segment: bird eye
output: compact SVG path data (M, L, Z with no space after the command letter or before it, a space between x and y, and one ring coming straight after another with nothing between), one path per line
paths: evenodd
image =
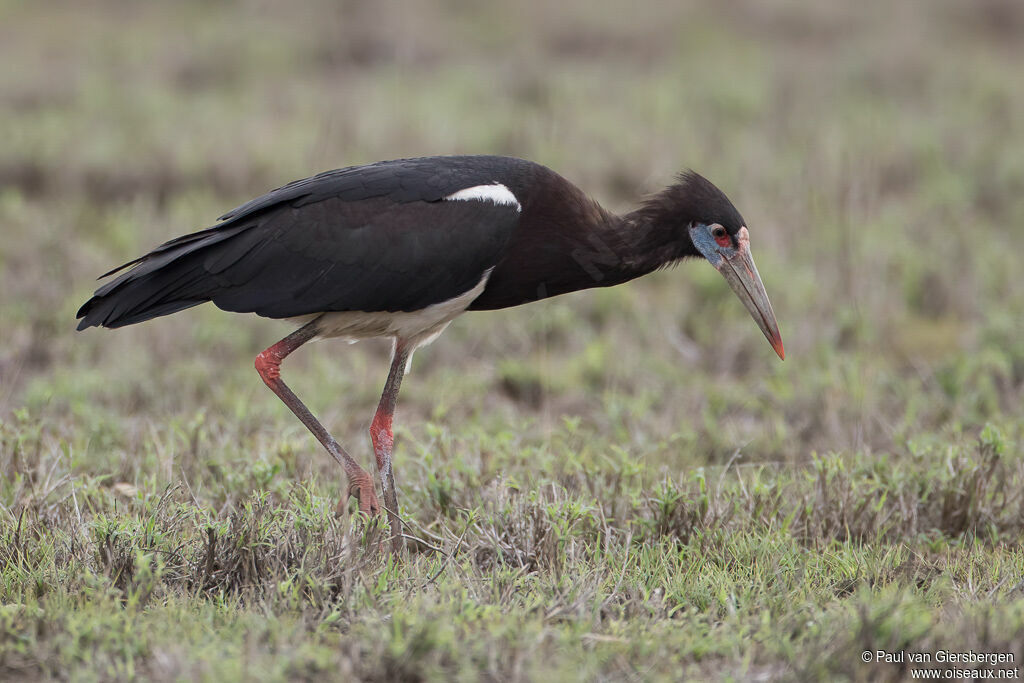
M712 231L712 235L718 244L723 247L728 247L732 245L732 242L727 232L723 226L717 225Z

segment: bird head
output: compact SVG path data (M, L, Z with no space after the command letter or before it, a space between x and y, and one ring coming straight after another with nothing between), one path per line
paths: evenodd
M708 180L693 171L680 176L677 184L667 189L664 196L674 210L677 217L685 217L683 221L693 249L690 253L695 256L700 255L719 271L749 312L780 358L784 360L785 355L782 340L773 310L751 254L749 231L743 218L723 192Z

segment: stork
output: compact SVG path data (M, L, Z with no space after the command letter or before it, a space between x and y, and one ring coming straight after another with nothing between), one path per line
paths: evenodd
M402 533L392 461L393 441L392 421L400 386L416 349L434 340L456 317L469 310L501 309L587 288L614 286L690 257L704 258L723 275L782 360L785 355L775 316L750 252L748 227L724 192L696 172L684 172L676 182L622 216L609 212L556 172L527 160L495 156L444 156L393 160L333 170L287 184L222 215L215 226L174 239L100 277L128 270L104 285L78 310L79 331L94 326L116 328L163 316L210 301L223 310L291 321L297 329L256 356L255 365L261 378L345 469L348 496L357 498L360 510L372 516L381 512L372 476L338 443L282 379L280 365L285 358L311 339L339 337L352 341L382 336L394 340L390 370L370 429L394 551L402 550Z

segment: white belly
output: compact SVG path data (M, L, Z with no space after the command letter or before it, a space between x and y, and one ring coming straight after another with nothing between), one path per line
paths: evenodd
M453 319L465 311L472 301L483 292L492 269L488 269L475 287L452 299L432 305L418 311L378 312L346 311L309 314L287 319L301 326L318 319L318 338L342 338L351 342L376 337L391 337L413 349L432 342Z

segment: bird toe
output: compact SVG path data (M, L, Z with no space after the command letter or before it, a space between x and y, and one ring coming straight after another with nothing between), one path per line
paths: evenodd
M345 494L338 504L336 510L336 515L341 516L347 511L349 499L353 497L358 501L360 511L370 516L376 516L382 511L374 489L374 485L371 477L367 475L351 482Z

